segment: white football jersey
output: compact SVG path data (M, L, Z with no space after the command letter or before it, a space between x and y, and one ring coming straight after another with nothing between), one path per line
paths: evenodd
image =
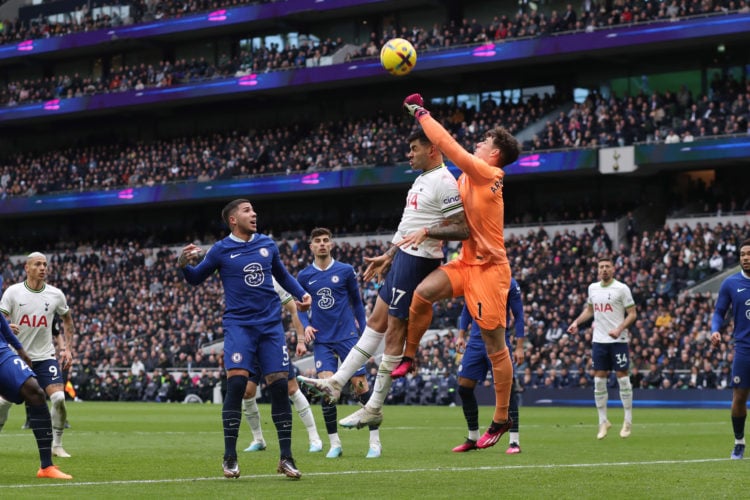
M397 231L392 240L394 244L400 241L409 234L427 227L441 223L446 218L464 210L456 180L444 164L419 175L415 180L407 195L405 208ZM402 247L401 250L412 255L426 258L443 259L441 240L427 238L416 250L409 247Z
M610 337L609 332L619 326L623 321L626 315L626 309L635 305L631 291L627 285L617 280L613 280L608 286L602 286L601 282L589 284L587 303L594 309L593 334L593 342L602 343L628 342L628 331L626 328L617 339Z
M59 289L48 284L38 291L32 290L23 282L8 287L0 300L0 311L9 318L9 322L19 325L20 330L17 336L32 361L40 361L55 358L55 350L52 337L52 325L55 314L62 316L68 314L69 310L64 293Z

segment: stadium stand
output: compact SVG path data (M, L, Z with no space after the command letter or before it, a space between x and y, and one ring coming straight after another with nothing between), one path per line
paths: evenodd
M177 401L193 394L208 402L222 377L211 344L221 340L219 283L190 290L174 273L175 248L191 240L208 246L224 233L216 219L226 196L143 200L127 206L128 187L214 186L216 182L283 181L297 174L358 170L369 176L367 187L257 195L263 231L275 235L290 272L310 262L304 235L317 224L333 227L339 241L335 256L362 271L363 256L382 252L389 233L396 227L408 180L388 179L405 158L404 139L413 126L398 113L398 102L415 86L429 97L430 107L466 146L489 125L502 124L524 137L528 156L561 148L563 155L600 153L607 147L658 146L636 172L605 176L594 154L591 170L562 169L536 173L541 161L506 179L507 243L515 275L524 290L528 357L518 374L523 388L591 386L587 331L574 338L562 333L581 307L583 284L593 280L596 255L613 253L620 277L630 284L641 310L632 341L634 384L643 388L725 388L727 349L708 350L706 318L712 307L711 289L693 292L735 265L737 244L748 235L747 174L736 168L747 157L679 157L677 149L702 144L731 145L746 138L749 94L745 33L724 39L686 38L680 47L653 42L608 53L559 54L559 59L532 54L524 62L474 67L456 63L402 79L381 76L301 89L290 83L313 73L306 58L319 58L347 45L356 48L337 65L355 65L374 57L382 41L397 34L412 39L421 54L494 43L511 50L534 36L541 44L560 35L581 39L601 29L620 34L640 24L682 19L699 25L721 16L745 19L747 2L687 1L679 2L612 2L610 8L571 11L561 2L546 2L540 11L502 12L497 2L467 2L422 16L417 2L402 2L393 15L371 10L345 9L304 22L291 15L270 23L162 38L148 49L139 43L34 54L39 64L30 70L21 52L0 62L0 112L51 100L99 99L103 108L39 118L0 118L0 203L6 235L0 260L5 286L20 280L23 254L42 249L51 257L51 282L67 292L78 327L76 365L71 375L80 399ZM461 300L436 304L432 336L425 342L418 358L418 376L393 391L391 402L448 404L458 359L453 337ZM75 23L10 21L0 31L6 44L77 36L124 22L164 21L216 8L219 4L162 2L147 8L135 4L129 20L88 13ZM254 71L270 76L282 70L290 86L255 94L185 96L167 104L108 106L109 99L151 88L183 89ZM115 195L124 205L62 205L37 212L27 207L50 204L58 192L81 197ZM287 36L292 29L317 36L305 50ZM361 283L363 295L371 308L377 284ZM700 223L669 217L704 215Z

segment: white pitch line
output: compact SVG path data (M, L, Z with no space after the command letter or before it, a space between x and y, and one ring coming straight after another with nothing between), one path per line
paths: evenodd
M680 460L659 460L655 461L565 464L489 466L421 468L417 469L377 470L343 471L303 473L303 477L313 477L351 475L394 474L436 472L498 471L505 470L538 469L570 468L613 467L653 465L673 465L729 461L729 458L708 458L706 459ZM227 481L226 477L211 477L168 479L138 480L124 480L93 482L75 482L36 484L8 485L0 485L0 490L7 490L37 488L73 488L83 486L96 486L119 485L180 483L200 481ZM258 475L244 475L240 479L251 479L278 478L279 474L262 474Z

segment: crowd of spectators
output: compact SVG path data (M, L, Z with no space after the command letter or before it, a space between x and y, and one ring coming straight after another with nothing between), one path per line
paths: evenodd
M374 43L379 50L385 40L397 36L410 39L420 50L436 49L441 47L485 42L574 31L586 31L630 24L674 19L693 16L748 11L747 0L618 0L611 2L601 2L586 0L577 12L571 3L561 12L554 10L547 12L531 7L537 4L523 2L515 15L511 12L495 16L490 20L464 19L459 22L452 21L443 26L423 27L387 27L379 40L374 33L370 42L362 45L363 55L370 55L370 44ZM0 44L15 43L23 40L45 38L139 23L177 18L194 13L251 4L265 3L271 0L221 0L217 1L193 0L186 2L178 0L155 1L135 0L130 5L129 13L122 16L118 1L103 4L114 7L111 14L101 13L94 15L89 9L89 4L83 2L77 15L69 16L67 22L51 22L46 19L35 19L25 23L19 19L3 21L0 33Z
M371 32L369 41L363 43L357 53L348 53L347 59L378 56L380 48L388 39L398 36L409 39L419 51L437 50L446 47L574 31L583 31L620 25L706 14L748 11L746 0L731 1L711 0L675 0L669 2L645 1L622 1L598 6L597 2L585 2L578 13L570 3L562 14L554 10L547 14L538 10L519 10L515 15L504 14L482 22L475 19L452 20L441 26L436 24L432 28L417 26L385 26L381 33ZM104 93L175 85L215 78L304 67L308 64L319 65L322 59L351 42L339 37L312 42L306 39L297 45L280 46L274 43L247 50L238 49L235 57L224 52L211 62L202 59L164 61L157 65L114 68L101 76L73 74L62 74L6 83L0 91L0 105L12 105ZM122 19L117 15L101 14L94 18L84 3L79 21L74 17L67 23L50 24L36 22L4 21L0 30L0 44L117 26L126 23L169 18L224 6L213 2L149 2L137 1L131 6L132 18ZM228 6L256 3L233 0Z
M643 93L633 96L611 96L607 99L593 90L582 104L575 103L567 113L561 112L556 120L548 122L543 133L538 134L523 146L528 150L603 146L608 147L629 145L640 142L670 143L689 142L699 139L724 135L747 134L750 117L750 81L738 80L730 73L723 75L715 73L708 93L696 96L683 84L678 91Z
M299 122L291 126L204 136L185 137L148 143L99 145L87 147L74 147L40 154L18 153L0 162L0 197L39 195L59 191L86 191L124 187L149 186L178 181L206 182L213 180L269 174L285 174L368 165L390 166L405 161L408 148L406 139L415 126L398 112L336 122L314 123ZM442 117L458 137L470 145L491 123L501 122L514 133L540 118L563 100L564 96L535 95L521 103L486 104L483 112L477 113L467 107L443 106L435 109L435 115Z
M547 12L531 7L525 2L518 2L521 8L514 14L503 14L482 20L464 18L460 21L453 20L444 25L435 24L431 27L415 26L386 27L380 36L376 33L371 33L370 40L361 45L358 57L374 57L387 40L396 37L408 39L420 52L455 46L477 44L538 36L545 36L567 32L585 32L639 23L668 20L701 15L749 11L747 1L681 0L664 1L648 0L621 0L612 2L585 1L577 12L571 3L561 12L554 10Z
M13 106L56 99L62 99L114 92L137 91L147 88L162 88L214 79L300 67L305 67L308 59L319 65L321 58L331 54L341 42L327 39L314 46L305 41L299 47L293 46L283 50L275 43L252 50L239 50L237 55L233 57L223 52L215 62L202 57L187 59L165 60L155 65L142 63L138 65L116 67L98 77L76 73L9 82L0 89L0 106Z
M0 160L0 199L11 196L31 196L63 191L84 191L155 185L181 181L199 182L271 174L285 174L377 165L386 166L405 161L408 148L405 139L415 126L399 113L380 113L368 117L320 123L299 122L291 126L145 142L74 147L42 153L18 153ZM668 129L681 136L679 140L688 141L693 137L746 133L750 112L750 82L736 80L730 76L712 80L711 93L695 98L686 90L606 99L594 92L553 121L548 121L545 132L523 145L527 150L573 147L616 146L641 141L671 141ZM521 102L486 100L477 108L465 105L441 104L433 107L433 114L441 119L463 145L472 148L480 133L494 125L503 125L515 134L536 123L568 101L569 96L558 94L540 96L536 94ZM136 72L150 74L148 67L141 66Z
M724 387L721 376L731 361L728 332L719 348L711 349L708 341L712 300L710 294L686 296L681 291L736 263L739 242L750 234L750 224L734 225L718 222L714 224L676 225L651 232L634 230L626 244L613 245L600 222L578 233L567 231L549 234L542 228L509 239L507 246L514 274L523 291L526 338L526 360L518 369L521 387L587 387L591 385L590 327L573 337L564 332L583 307L588 283L595 281L596 258L604 253L614 255L618 278L630 285L640 314L631 332L632 372L637 387ZM198 288L187 285L175 269L176 250L169 247L143 248L136 242L113 242L93 248L82 244L77 248L48 253L50 272L49 282L65 290L76 322L75 348L76 362L71 376L82 399L178 400L188 394L208 395L208 386L219 380L219 350L208 347L223 336L221 325L223 297L220 281L214 277ZM442 335L424 344L418 356L418 381L400 383L392 401L415 402L409 384L429 387L429 396L419 392L419 402L446 401L461 356L455 349L456 322L464 303L459 298L436 304L432 327ZM387 244L373 239L364 244L338 243L335 252L336 259L352 264L361 275L365 256L374 256L385 250ZM304 239L279 240L282 260L294 275L312 259ZM23 279L23 262L12 263L6 256L3 271L4 287ZM377 296L377 283L360 283L368 315ZM285 315L289 351L293 353L297 340ZM718 256L721 266L712 265L712 256Z

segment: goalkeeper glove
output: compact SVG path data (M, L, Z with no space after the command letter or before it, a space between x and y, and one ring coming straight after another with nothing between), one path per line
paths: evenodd
M424 101L421 95L417 93L407 96L403 102L403 106L406 111L412 116L418 119L425 115L429 115L429 111L424 108Z

